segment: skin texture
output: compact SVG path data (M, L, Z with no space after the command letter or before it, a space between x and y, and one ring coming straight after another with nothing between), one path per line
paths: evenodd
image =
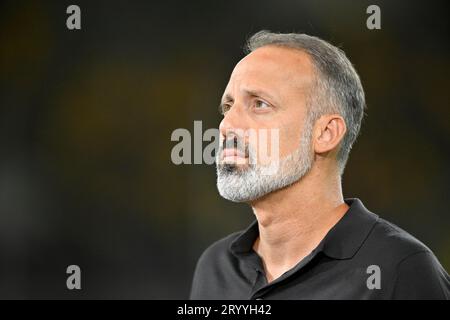
M336 155L346 130L345 120L338 114L327 114L319 118L313 126L311 150L314 160L311 170L301 179L288 187L277 190L249 203L258 221L260 236L255 242L253 248L261 257L265 268L267 281L271 282L293 267L316 247L329 231L342 217L349 208L343 201L340 176L336 159ZM254 51L242 59L234 69L224 93L221 104L224 116L220 124L221 140L238 130L259 129L279 129L279 149L281 158L290 154L298 148L307 112L307 94L315 94L313 85L316 72L309 56L300 50L273 46L264 46ZM230 155L221 161L237 163L243 170L247 165L244 158Z

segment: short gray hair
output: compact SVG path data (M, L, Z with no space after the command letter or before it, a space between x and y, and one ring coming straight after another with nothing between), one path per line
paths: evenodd
M347 131L341 143L337 158L341 174L343 173L351 148L359 133L366 105L364 91L359 77L352 64L342 50L317 37L295 33L284 34L280 33L273 33L263 30L250 37L247 42L244 52L249 53L261 47L271 45L299 49L309 55L316 71L315 85L308 99L309 110L308 119L314 123L321 116L328 113L338 113L345 119Z

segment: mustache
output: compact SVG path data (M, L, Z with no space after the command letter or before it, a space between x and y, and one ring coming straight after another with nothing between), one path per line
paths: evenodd
M220 153L225 149L235 149L239 152L245 155L245 157L249 157L250 152L249 151L249 147L247 143L242 139L237 136L233 136L231 137L225 138L220 145Z

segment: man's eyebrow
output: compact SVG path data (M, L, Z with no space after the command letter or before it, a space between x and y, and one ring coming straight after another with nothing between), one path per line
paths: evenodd
M243 89L243 92L247 95L253 97L257 97L259 96L266 97L272 100L275 100L275 97L263 90L255 89ZM228 93L224 95L221 101L221 105L222 104L226 102L234 102L234 98Z
M257 89L244 89L245 94L252 97L261 97L269 99L273 102L277 101L276 98L267 92L263 90Z
M263 94L265 93L261 90L255 89L244 89L245 94L252 96L258 96Z
M225 94L221 100L221 104L225 103L226 102L233 102L234 100L235 99L231 96L232 95L228 93L226 94Z
M254 97L263 97L272 100L268 102L276 102L277 100L271 95L265 91L263 90L255 89L251 89L247 88L242 90L247 96ZM226 93L222 98L218 108L219 112L223 114L223 109L225 104L234 102L234 99L232 95L228 93Z

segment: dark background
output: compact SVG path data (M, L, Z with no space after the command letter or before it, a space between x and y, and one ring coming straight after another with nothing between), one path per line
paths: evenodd
M186 128L193 133L193 120L203 120L203 130L218 126L220 117L216 109L232 68L243 57L242 46L248 36L261 29L284 32L304 32L321 37L343 48L359 72L366 92L368 108L361 135L353 150L343 181L345 197L360 197L368 208L412 233L432 249L446 269L450 270L449 165L449 27L445 2L419 1L167 1L2 1L0 7L0 103L0 298L187 298L195 263L202 251L212 242L232 232L245 228L253 216L250 208L221 199L215 189L215 169L213 165L173 165L169 154L175 143L169 139L174 128ZM66 290L66 266L78 264L82 271L82 291ZM66 28L66 7L75 3L81 7L81 31L71 31ZM368 30L366 9L371 3L381 6L382 30Z

